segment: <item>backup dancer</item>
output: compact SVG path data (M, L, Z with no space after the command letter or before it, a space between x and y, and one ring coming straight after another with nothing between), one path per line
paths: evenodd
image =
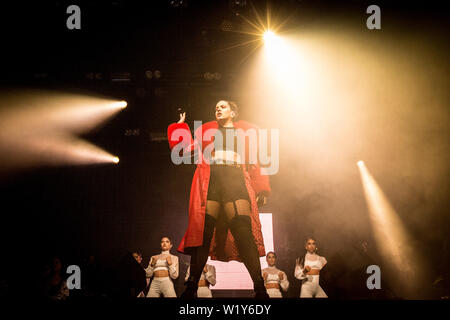
M212 293L209 287L209 285L214 286L216 283L216 270L214 266L213 265L205 264L205 266L202 272L200 279L198 283L197 297L200 298L212 298ZM185 281L188 281L190 274L190 267L189 267L186 274L185 279Z
M164 236L161 240L161 253L151 257L149 264L145 271L146 271L147 279L153 277L147 297L176 297L174 286L172 280L177 279L179 274L179 270L178 257L169 253L172 246L170 238Z
M301 291L300 298L326 298L328 297L324 291L319 285L320 271L327 263L327 260L323 257L316 254L317 249L315 239L311 238L308 238L305 243L306 254L303 259L297 258L296 263L294 277L302 281Z
M264 279L267 292L270 298L282 298L282 294L281 290L287 292L289 287L289 283L286 273L276 268L276 254L273 252L269 252L266 257L267 263L268 263L268 267L262 270L263 277Z
M261 273L260 256L265 256L265 252L259 217L258 205L262 205L270 192L268 177L261 174L259 165L254 159L249 162L249 155L258 154L257 140L258 132L254 125L243 121L235 121L238 114L237 105L230 101L221 100L215 105L215 121L208 122L196 129L193 140L188 126L185 122L186 113L180 114L180 120L168 127L169 144L172 150L172 157L179 155L194 154L197 166L191 186L188 228L178 248L179 252L191 255L190 268L190 275L185 284L186 288L181 298L193 298L197 292L199 280L209 254L213 260L227 261L234 260L243 262L254 282L255 298L268 298ZM246 133L256 136L256 142L246 143ZM245 146L239 153L237 145Z

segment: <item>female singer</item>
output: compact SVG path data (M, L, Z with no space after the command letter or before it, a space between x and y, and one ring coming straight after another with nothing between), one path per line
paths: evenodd
M181 298L193 298L197 290L199 279L209 254L213 260L228 261L232 260L243 261L253 281L256 298L268 298L261 273L259 256L265 256L265 253L259 217L258 204L263 204L270 191L268 177L261 174L259 164L254 161L249 161L258 149L257 140L248 138L252 135L257 138L258 132L254 125L243 121L235 121L238 114L238 106L230 101L221 100L215 105L215 121L207 122L197 129L192 140L189 128L185 121L186 113L180 114L180 120L168 127L168 137L173 156L179 152L194 154L197 158L197 166L192 182L189 209L189 220L187 230L178 248L179 252L191 255L189 279L185 282L186 288ZM244 146L240 151L237 145Z
M300 298L326 298L328 297L324 291L319 284L320 270L327 264L327 260L323 257L316 254L317 249L315 239L311 238L307 238L305 245L306 253L303 259L297 258L296 261L295 274L295 278L296 278L302 281L301 291Z

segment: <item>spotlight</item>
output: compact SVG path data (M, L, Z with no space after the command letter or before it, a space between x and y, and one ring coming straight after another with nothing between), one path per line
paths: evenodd
M233 26L231 21L227 20L223 20L220 27L221 27L221 30L227 32L232 31Z
M119 158L117 157L113 157L112 161L117 164L118 162L119 164Z
M127 104L127 102L125 101L119 101L117 105L118 107L124 109L122 108L126 108Z
M155 79L160 79L161 77L161 71L159 70L150 71L152 70L147 70L146 69L145 74L146 79L150 80Z
M361 160L357 162L357 165L360 167L364 166L364 161Z
M273 43L276 38L276 35L271 30L267 30L263 35L264 42L267 44L269 43Z
M187 0L170 0L169 3L172 7L177 8L182 8L182 7L186 8L188 5Z
M0 118L0 161L2 168L6 165L10 170L42 165L85 165L97 163L117 163L119 159L97 146L78 137L103 123L128 106L126 101L92 97L75 94L48 91L20 90L7 95L2 93L1 98L11 102L10 109L2 108ZM30 104L34 108L27 108Z
M245 0L229 0L229 8L233 11L238 11L240 9L244 9L247 5L247 1ZM234 12L237 14L239 14L239 12Z

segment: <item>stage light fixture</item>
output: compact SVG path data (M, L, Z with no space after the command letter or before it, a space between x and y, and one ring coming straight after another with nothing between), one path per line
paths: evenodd
M186 0L170 0L169 3L173 8L186 8L188 5L188 1Z
M233 27L232 22L228 20L223 20L221 24L221 30L227 32L228 32L232 31Z
M119 164L119 159L116 155L116 157L113 157L112 161L117 164L118 162Z
M111 77L111 81L114 82L130 82L131 80L131 73L129 72L120 72L118 73L112 73Z
M239 9L245 8L247 5L247 1L245 0L229 0L229 5L230 9L234 10Z
M205 72L203 76L205 80L212 80L214 77L214 75L209 72Z

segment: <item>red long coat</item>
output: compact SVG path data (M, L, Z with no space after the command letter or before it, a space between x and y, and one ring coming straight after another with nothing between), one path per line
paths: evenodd
M210 175L210 166L201 156L206 147L213 142L209 135L205 138L205 132L214 134L218 128L218 121L212 121L204 124L197 129L194 136L195 140L192 139L189 127L186 123L173 123L168 128L168 137L171 150L181 142L184 152L196 152L200 155L194 175L191 187L190 197L188 226L184 236L178 248L178 252L190 254L190 247L197 247L202 245L205 214ZM260 256L265 256L265 251L256 199L256 195L261 193L270 194L270 188L268 176L261 175L259 164L255 164L242 168L245 179L245 183L251 202L251 213L252 231L257 248ZM211 243L209 254L213 260L228 261L232 260L241 261L238 250L233 237L229 230L224 215L220 214L218 219ZM235 129L249 130L247 129L258 129L248 122L239 121L234 124ZM177 130L182 130L183 137L175 136L173 134ZM246 145L248 155L248 142Z

